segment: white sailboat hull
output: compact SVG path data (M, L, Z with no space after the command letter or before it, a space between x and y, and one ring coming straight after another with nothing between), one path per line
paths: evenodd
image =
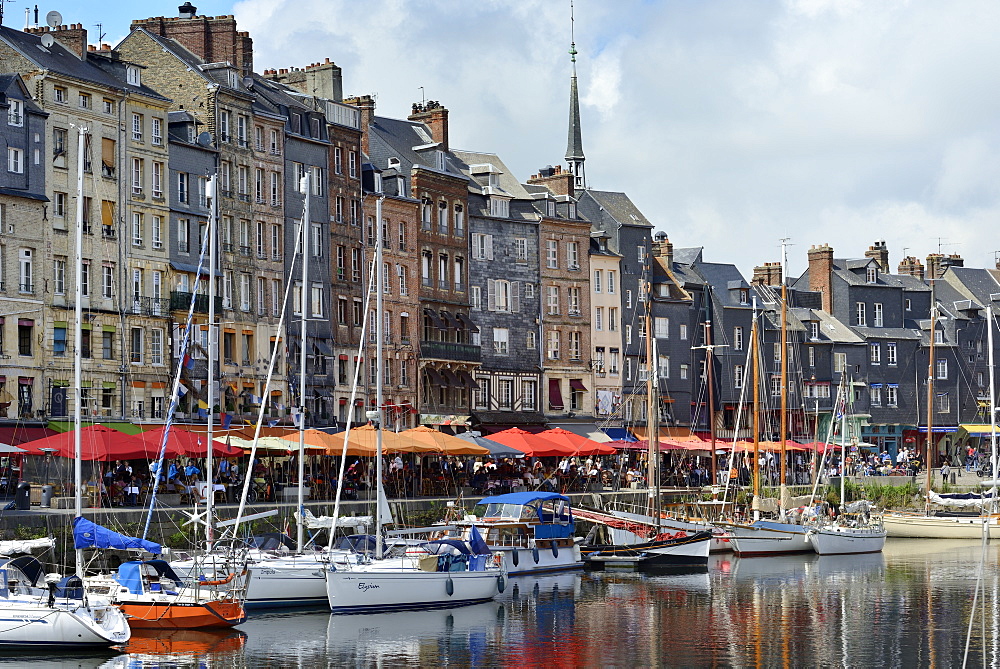
M0 599L0 646L17 647L32 647L49 646L61 648L74 647L105 647L127 643L131 633L124 615L116 608L109 605L88 608L78 603L58 603L51 609L37 597L11 597L6 599Z
M252 559L248 562L249 577L244 608L255 609L309 606L326 604L327 600L324 572L326 565L319 554L313 555L296 555L284 557L267 557ZM232 566L223 556L208 556L197 559L171 562L171 567L184 578L196 580L201 573L213 578L225 575Z
M428 572L400 565L398 561L388 561L387 566L378 562L354 567L349 570L326 570L326 591L331 611L342 614L402 610L444 608L492 600L500 591L503 575L499 570L452 572Z
M749 525L728 524L724 527L729 531L729 539L737 555L748 556L776 555L794 553L814 552L813 545L806 536L807 528L801 525L768 521L756 521Z
M504 568L510 576L515 576L582 568L583 564L579 546L575 544L558 547L558 555L554 554L551 547L547 546L543 547L533 546L529 548L491 545L490 549L496 554L502 555Z
M984 518L976 516L969 517L930 516L902 514L884 514L883 523L889 537L922 538L951 539L981 539L984 532ZM1000 518L992 516L986 524L991 538L1000 537Z
M884 546L886 538L886 530L879 528L854 528L833 526L810 530L808 537L811 542L816 553L823 555L855 554L880 552Z

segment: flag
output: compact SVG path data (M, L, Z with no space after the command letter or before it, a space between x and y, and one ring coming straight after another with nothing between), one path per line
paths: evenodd
M183 367L187 369L192 369L194 366L194 361L189 354L185 353L183 360Z
M482 537L475 525L472 525L471 529L469 545L473 554L480 555L490 554L492 552Z
M182 384L178 384L178 397L183 397L188 393L188 389Z
M272 420L268 420L268 425L269 427L273 427L277 425L280 419L270 419Z
M232 415L225 412L220 412L220 423L223 429L229 429L233 419Z
M202 400L198 400L198 415L202 418L206 418L208 414L208 404Z

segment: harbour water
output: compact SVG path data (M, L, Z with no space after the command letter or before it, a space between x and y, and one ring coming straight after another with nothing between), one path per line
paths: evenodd
M0 665L19 666L157 668L163 667L492 666L545 667L604 666L961 666L971 614L975 611L968 661L971 666L1000 665L1000 548L995 541L986 550L982 581L986 594L972 607L983 550L977 541L889 540L883 553L857 556L802 556L739 558L730 555L712 556L707 574L568 573L510 579L506 590L495 602L448 610L374 615L332 616L322 611L300 611L254 615L235 632L184 632L133 637L125 653L81 656L25 654L0 658Z

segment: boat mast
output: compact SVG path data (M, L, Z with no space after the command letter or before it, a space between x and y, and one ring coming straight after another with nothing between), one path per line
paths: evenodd
M753 378L752 386L753 390L753 455L753 469L754 475L753 488L754 500L758 499L760 494L759 441L759 418L760 400L759 396L758 341L758 322L756 296L753 296L753 318L751 330L751 355ZM755 510L755 520L759 519L759 510Z
M75 313L74 340L74 387L76 395L73 418L74 463L75 517L82 517L82 458L81 445L82 413L82 326L83 318L82 305L83 297L82 274L83 261L84 177L86 138L90 132L87 128L81 127L78 133L77 206L77 220L75 242ZM78 548L75 551L75 563L76 575L82 579L84 575L83 550Z
M297 457L298 475L297 506L300 519L304 518L305 431L306 401L307 330L308 332L309 298L311 292L309 288L309 248L311 228L310 223L311 190L310 175L307 170L299 185L304 195L304 207L300 231L302 240L301 247L302 268L300 297L301 319L300 342L300 361L298 429L298 453ZM296 550L301 553L304 549L304 522L298 522L296 533Z
M383 244L382 207L384 196L382 190L380 174L375 175L378 194L376 201L376 247L375 251L376 279L374 287L376 295L376 316L375 320L376 342L375 346L376 360L376 407L375 411L376 449L376 543L375 556L377 560L383 557L382 543L383 503L384 496L383 481L383 464L382 460L384 411L383 404L383 367L384 363L383 344L384 339L383 284L385 280L383 262Z
M208 354L206 399L207 403L206 456L206 473L207 487L205 520L206 550L211 551L214 539L213 526L214 482L213 471L214 467L213 454L214 432L214 406L216 386L216 377L218 354L218 330L216 326L216 273L218 253L218 218L219 214L218 173L212 175L207 192L210 197L211 215L209 226L208 333Z
M996 513L997 479L998 475L996 410L994 357L993 340L993 318L992 305L987 306L987 329L990 397L991 452L991 478L993 482L991 486L991 513Z
M925 465L927 470L926 477L926 488L925 513L929 515L932 474L933 465L931 459L932 452L933 430L934 373L935 357L936 311L934 283L933 275L930 280L931 296L930 302L931 314L929 344L929 352L927 394L927 432Z
M787 354L788 350L787 333L787 287L786 274L787 254L786 247L787 237L781 240L782 255L781 268L781 294L780 373L780 415L779 419L780 431L780 493L779 498L783 504L786 498L787 470L787 381Z
M714 363L713 357L714 351L712 343L711 320L705 321L706 361L706 368L709 418L710 440L711 482L713 486L717 484L716 457L716 437L714 416L715 412L713 379Z
M646 303L644 327L646 336L647 382L647 438L648 444L647 455L648 503L648 513L655 517L658 531L660 526L659 459L660 455L656 378L656 363L654 359L655 349L653 337L651 309L652 305L651 281L647 280L643 289L646 294Z

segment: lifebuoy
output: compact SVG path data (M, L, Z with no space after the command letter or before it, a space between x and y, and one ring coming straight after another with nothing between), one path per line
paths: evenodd
M203 576L199 579L198 584L211 586L216 585L222 585L227 584L235 578L236 574L231 572L225 579L217 580L205 580Z

